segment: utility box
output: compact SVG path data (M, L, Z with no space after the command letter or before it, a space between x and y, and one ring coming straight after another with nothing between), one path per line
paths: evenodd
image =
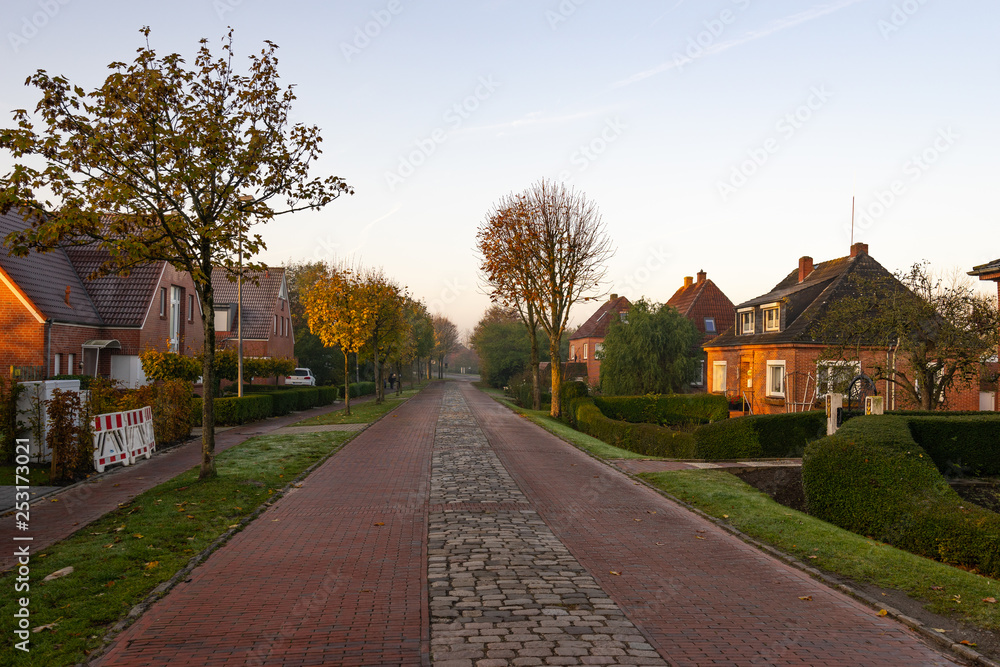
M827 435L834 435L842 423L843 417L843 394L835 393L827 393L826 399Z
M865 400L865 415L880 415L884 414L884 397L880 396L868 396Z

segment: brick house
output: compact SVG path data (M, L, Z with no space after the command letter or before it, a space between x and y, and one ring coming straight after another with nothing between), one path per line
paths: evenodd
M242 330L244 357L294 358L294 337L288 299L288 290L284 267L272 267L261 271L245 271L242 286L242 303L243 323ZM218 349L236 348L238 344L238 287L235 276L216 266L212 274L216 339ZM255 385L273 382L273 378L254 378Z
M616 294L611 294L609 300L603 303L591 317L573 333L570 339L568 359L570 363L586 364L587 374L585 381L592 386L599 384L600 374L600 361L597 357L607 333L610 323L616 318L620 318L626 314L632 305L627 298Z
M970 276L978 276L980 280L989 281L993 281L997 284L998 298L998 302L1000 302L1000 258L991 262L982 265L976 266L969 273ZM993 390L993 410L1000 411L1000 391L995 386L990 388ZM998 350L998 358L1000 358L1000 350ZM980 408L984 409L985 405Z
M701 357L696 377L690 387L695 391L706 391L706 379L707 355L703 350L702 346L717 336L725 329L732 320L736 309L731 301L712 280L708 279L705 271L698 271L696 282L694 277L685 277L682 285L665 304L675 308L684 316L692 322L701 334L701 338L697 346L697 352Z
M36 374L46 378L62 374L81 374L112 378L130 386L146 383L137 354L146 348L192 354L202 351L203 319L191 277L162 261L135 267L128 276L89 277L107 256L107 251L91 247L77 247L12 258L0 251L0 327L5 333L0 344L0 368L29 367L41 370ZM29 224L16 212L0 215L0 237L25 228Z
M791 272L768 293L737 305L734 323L721 335L705 344L709 374L709 392L725 393L732 398L746 397L754 413L763 414L809 409L831 388L843 390L846 381L877 363L897 364L894 351L884 347L861 348L857 359L842 361L820 360L830 342L815 339L812 329L829 311L831 304L851 297L851 277L856 275L874 279L894 277L869 255L867 244L857 243L851 246L851 255L813 265L812 257L801 257L798 269ZM979 384L966 388L957 386L947 395L947 406L954 410L978 410ZM877 392L886 398L886 409L916 408L893 384L883 381L877 384Z

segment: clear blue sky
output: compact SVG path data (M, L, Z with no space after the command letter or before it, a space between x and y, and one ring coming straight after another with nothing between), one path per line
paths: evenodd
M0 111L34 106L38 93L21 85L39 67L89 88L100 84L111 61L130 61L142 41L137 29L148 23L156 50L192 55L201 36L217 45L229 24L236 29L236 53L245 56L267 39L278 43L282 80L298 87L297 119L323 128L325 152L316 172L344 176L358 192L318 213L306 213L264 227L265 261L349 257L383 267L416 295L469 331L489 303L478 288L474 233L493 201L542 177L567 179L598 203L616 248L605 291L665 302L686 276L703 269L736 303L765 292L796 266L802 254L822 261L848 254L852 195L856 191L859 211L855 240L870 243L871 255L892 271L926 258L937 270L967 269L1000 256L996 194L1000 57L1000 4L992 0L798 0L526 1L500 0L463 1L265 2L261 0L175 0L169 3L67 0L7 0L0 11ZM594 306L576 308L572 322L582 323ZM7 171L10 156L0 156L0 170Z

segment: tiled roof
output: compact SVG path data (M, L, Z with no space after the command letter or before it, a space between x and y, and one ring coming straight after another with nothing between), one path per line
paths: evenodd
M88 247L66 248L66 254L79 275L84 279L88 291L102 319L107 326L130 327L141 327L154 295L154 291L164 268L164 262L160 261L142 265L135 268L126 276L109 275L90 278L91 274L110 257L110 252L103 249Z
M58 322L93 325L102 325L102 320L80 277L70 261L65 251L60 249L44 253L32 252L23 257L9 257L5 248L0 250L0 266L42 313L45 318ZM0 216L0 236L6 237L9 233L26 229L29 223L16 213L12 211Z
M800 283L798 279L798 269L791 272L768 293L737 305L736 310L780 301L786 310L783 319L784 325L782 331L747 335L735 335L735 327L731 326L725 333L707 343L704 347L740 346L751 345L799 343L825 343L832 342L815 339L814 325L822 320L829 310L831 304L845 298L851 298L855 288L850 279L854 275L877 280L887 279L895 281L895 277L865 252L853 257L844 257L817 264L812 272Z
M631 305L627 297L616 297L603 303L599 309L571 336L570 340L586 338L602 338L606 336L610 324L615 318L618 313L627 312Z
M273 317L280 290L284 282L284 268L274 267L263 271L245 271L242 287L242 301L243 323L242 332L244 339L257 340L268 340L273 331ZM215 267L212 274L212 281L214 293L214 303L216 307L237 303L237 283L235 274L229 274L224 268Z
M994 274L1000 274L1000 258L991 262L974 267L972 271L967 275L984 277L987 276L992 276Z
M692 321L703 336L703 343L715 336L733 321L735 308L731 301L712 280L705 278L702 272L700 281L686 284L679 288L665 305L674 307L683 315ZM705 320L706 316L715 320L716 332L705 332Z

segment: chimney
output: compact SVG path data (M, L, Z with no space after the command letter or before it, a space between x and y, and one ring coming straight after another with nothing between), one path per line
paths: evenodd
M856 257L860 255L868 255L868 244L859 242L852 245L851 248L851 258Z
M684 288L687 288L692 286L693 284L694 278L690 276L686 276L684 279Z
M70 301L71 287L66 285L64 300L66 305L71 308L73 307Z
M704 270L700 270L697 274L697 283L699 284L703 283L706 279L707 278L707 274Z
M615 293L611 293L613 294L610 294L610 301L615 301L617 298L618 300L619 295Z
M808 256L802 256L799 261L798 282L801 283L811 274L814 268L812 258Z

